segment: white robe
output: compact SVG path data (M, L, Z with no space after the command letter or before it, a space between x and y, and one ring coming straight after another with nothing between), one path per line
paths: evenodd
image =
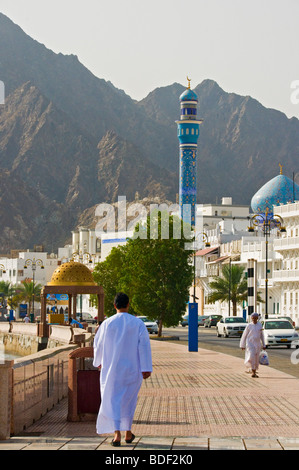
M97 367L101 366L100 382L101 396L101 404L97 419L96 429L98 434L104 434L113 432L117 430L124 431L131 429L139 391L143 380L142 372L152 372L152 359L149 335L145 325L141 320L128 313L117 313L102 323L97 332L94 339L94 356L93 365Z
M254 370L258 370L259 364L259 356L261 349L261 343L264 348L265 346L265 342L264 338L263 327L261 323L257 322L256 324L252 323L248 324L245 329L242 335L240 342L240 348L245 348L245 366Z

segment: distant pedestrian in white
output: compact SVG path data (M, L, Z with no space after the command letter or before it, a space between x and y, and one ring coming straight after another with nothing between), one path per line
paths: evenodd
M114 438L111 443L114 446L120 446L121 438L121 431L125 431L125 442L131 443L135 437L131 430L132 424L137 402L138 394L143 379L147 379L151 375L152 369L152 360L149 334L143 321L128 313L129 299L125 293L118 293L115 298L114 303L117 313L102 323L97 332L94 339L94 358L93 363L95 367L101 366L100 386L101 392L101 403L96 426L98 435L114 432Z
M261 349L261 344L265 350L265 342L264 337L263 328L262 324L258 321L259 317L258 313L253 313L251 316L252 323L248 324L245 329L241 338L240 343L240 347L242 350L246 349L245 356L245 363L246 367L251 368L252 373L252 377L258 377L256 373L258 369L259 365L259 357Z

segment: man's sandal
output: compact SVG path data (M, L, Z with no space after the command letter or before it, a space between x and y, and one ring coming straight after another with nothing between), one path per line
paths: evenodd
M132 432L132 437L129 439L125 439L125 442L128 443L132 443L135 438L135 436Z

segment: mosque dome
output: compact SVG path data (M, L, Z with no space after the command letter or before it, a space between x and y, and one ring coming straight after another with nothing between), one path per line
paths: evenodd
M198 101L198 99L196 93L189 88L187 88L180 96L180 101Z
M293 180L292 180L281 173L272 179L260 188L257 192L252 198L251 203L251 207L254 213L265 213L267 208L270 213L273 213L273 205L287 204L294 201L299 194L299 187L297 184L293 184Z
M57 267L52 276L51 281L47 284L50 286L92 286L96 285L93 278L92 274L90 270L87 266L83 264L78 262L70 261L71 262L64 263Z

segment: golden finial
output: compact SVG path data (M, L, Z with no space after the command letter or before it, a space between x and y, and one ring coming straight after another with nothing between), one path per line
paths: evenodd
M190 89L192 87L190 86L191 78L190 80L187 75L187 78L187 79L189 83L188 82L188 87L186 88Z
M282 174L282 169L283 165L279 163L280 171L281 176Z

